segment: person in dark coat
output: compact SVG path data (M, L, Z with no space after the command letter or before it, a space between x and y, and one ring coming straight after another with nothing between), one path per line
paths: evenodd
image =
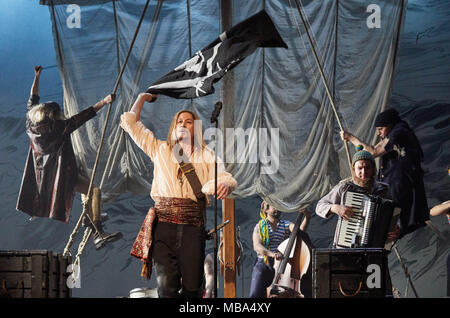
M429 221L429 212L423 179L423 171L421 165L423 158L423 152L419 142L414 132L405 121L401 119L398 113L395 109L391 108L377 115L375 122L377 134L382 140L377 145L373 146L366 144L356 137L346 131L341 131L341 137L344 141L348 141L355 145L361 145L375 157L381 157L380 166L378 173L377 180L388 184L390 197L402 211L401 211L399 223L400 233L400 238L407 234L412 232L418 228L425 226L428 219Z
M29 100L27 104L28 111L26 117L26 132L30 139L30 146L18 199L16 209L35 217L46 217L67 223L71 212L75 192L82 193L82 199L86 200L89 184L88 178L81 175L78 169L71 141L70 134L96 115L101 108L114 100L115 95L109 95L94 105L67 119L64 116L59 106L56 102L39 103L39 79L42 70L42 66L36 66L34 79ZM101 248L107 243L120 238L121 232L110 234L103 232L101 218L101 193L99 188L95 187L90 205L88 209L90 221L84 219L82 224L90 226L94 229L94 244L97 249Z

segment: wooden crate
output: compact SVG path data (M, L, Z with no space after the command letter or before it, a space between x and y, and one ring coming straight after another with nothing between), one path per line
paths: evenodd
M313 270L313 298L349 298L354 297L359 298L386 297L387 293L389 275L388 272L387 251L379 248L353 248L349 249L317 249L313 250L313 258L312 262ZM373 287L369 288L367 284L367 278L375 272L369 268L369 272L367 271L370 264L375 264L379 266L380 272L379 288Z
M22 298L66 298L71 297L71 291L67 286L66 281L70 273L66 273L67 267L71 262L71 258L45 250L36 250L32 251L26 250L21 251L0 251L0 274L1 292L3 297Z

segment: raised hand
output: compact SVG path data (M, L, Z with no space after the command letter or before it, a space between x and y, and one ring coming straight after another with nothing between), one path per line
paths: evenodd
M36 66L34 67L35 75L36 76L40 76L41 72L43 69L41 65Z
M149 102L150 103L156 101L157 97L157 95L148 93L140 93L139 96L139 98L142 98L145 102Z
M116 95L114 94L109 94L109 95L105 97L102 101L103 101L105 105L114 102L114 101L116 97Z
M93 106L94 110L97 112L106 105L112 103L115 99L115 94L110 94L108 95L98 102Z
M350 140L352 136L353 135L345 131L340 130L342 131L340 131L340 136L343 141L350 141Z

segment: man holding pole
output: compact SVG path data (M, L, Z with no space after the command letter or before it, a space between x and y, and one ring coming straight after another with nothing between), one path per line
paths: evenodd
M382 140L377 145L373 146L366 144L356 137L349 133L344 131L340 132L342 140L350 142L355 145L362 145L366 151L370 153L375 157L381 157L380 166L378 173L377 180L388 184L390 196L396 205L402 209L398 225L400 229L400 238L407 234L412 232L418 228L425 226L428 219L429 221L429 211L425 191L423 179L423 171L421 165L423 154L420 144L415 134L408 124L400 118L398 112L391 108L377 115L375 122L377 134Z

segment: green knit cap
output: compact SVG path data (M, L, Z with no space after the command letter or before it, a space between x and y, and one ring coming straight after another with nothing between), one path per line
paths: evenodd
M365 150L363 150L363 146L361 145L355 146L356 152L353 156L352 161L352 166L354 166L357 161L362 160L367 160L371 161L374 165L375 167L375 161L373 156L372 155L372 154Z

